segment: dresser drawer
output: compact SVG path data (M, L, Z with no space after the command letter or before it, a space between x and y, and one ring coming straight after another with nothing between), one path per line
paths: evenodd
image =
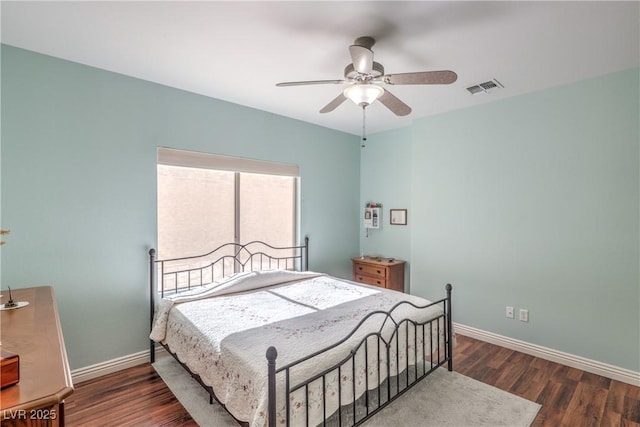
M355 263L354 266L354 274L360 275L360 274L364 275L375 276L381 278L386 278L387 269L383 267L363 264L359 264Z
M375 286L381 287L397 291L404 292L404 271L405 263L404 261L391 258L381 258L361 257L359 258L352 258L353 268L353 281Z
M387 283L385 279L377 277L363 275L356 273L354 276L355 281L358 282L376 286L383 287L387 287Z

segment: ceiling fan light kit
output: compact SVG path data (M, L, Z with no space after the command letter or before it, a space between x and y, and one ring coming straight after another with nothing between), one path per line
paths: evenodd
M344 90L343 95L353 101L357 106L366 107L382 96L385 90L381 87L370 83L357 83L348 87Z

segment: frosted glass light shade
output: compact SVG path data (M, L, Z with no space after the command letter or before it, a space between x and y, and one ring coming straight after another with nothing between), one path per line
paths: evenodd
M359 84L354 84L346 88L343 93L345 97L346 97L353 101L357 106L368 106L377 99L384 93L384 89L371 83L361 83Z

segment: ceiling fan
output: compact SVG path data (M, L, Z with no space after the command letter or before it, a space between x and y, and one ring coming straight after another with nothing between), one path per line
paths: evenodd
M364 36L356 39L349 49L352 62L345 67L344 74L344 79L336 80L323 80L288 82L276 83L278 87L324 84L350 84L345 90L321 109L319 113L327 113L332 111L340 105L347 99L351 99L357 105L365 108L377 99L392 112L399 116L405 116L411 113L411 108L386 89L380 84L391 85L449 84L457 81L457 74L449 70L419 72L395 74L385 74L383 65L374 61L372 47L375 43L375 38Z

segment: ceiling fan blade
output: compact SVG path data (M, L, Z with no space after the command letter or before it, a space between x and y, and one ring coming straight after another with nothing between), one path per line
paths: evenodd
M307 81L289 82L285 82L277 83L276 86L278 87L297 86L306 85L329 84L341 84L347 82L344 80L317 80L315 81Z
M378 98L380 102L395 114L399 116L405 116L411 113L412 109L410 107L395 96L385 89L384 93Z
M417 72L411 73L391 74L385 75L381 77L383 82L389 84L406 84L404 85L413 84L451 84L457 80L457 75L455 72L448 70L443 70L441 71L437 71Z
M333 111L347 99L342 92L338 96L331 101L324 107L320 110L320 113L327 113Z
M349 50L354 67L356 71L362 74L371 74L373 66L373 52L369 49L363 46L355 45L349 46Z

